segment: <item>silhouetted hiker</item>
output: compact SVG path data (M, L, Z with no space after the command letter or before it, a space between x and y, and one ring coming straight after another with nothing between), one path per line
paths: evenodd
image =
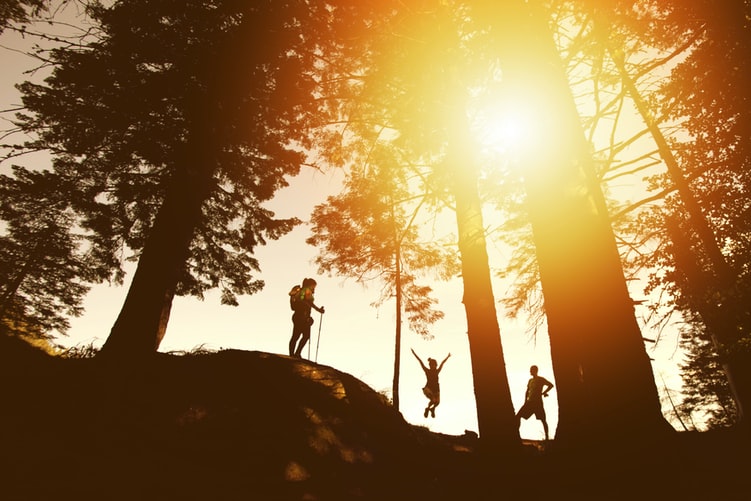
M549 440L548 427L542 396L547 397L549 391L553 388L553 384L546 379L538 375L538 368L535 364L530 367L531 377L528 382L525 397L525 402L519 410L516 415L519 426L522 418L527 419L534 414L536 418L542 422L545 435L545 440Z
M302 286L299 292L299 300L295 301L294 312L292 316L293 328L292 335L289 344L289 352L290 356L301 357L302 350L310 339L311 327L314 321L311 315L311 309L314 309L322 314L326 311L323 306L319 307L314 304L314 294L317 283L313 278L305 278L302 283Z
M436 360L432 358L428 358L428 365L427 367L413 349L411 349L412 353L421 365L426 377L426 384L423 388L423 392L429 401L428 406L425 408L424 415L427 419L429 413L434 419L435 415L435 409L440 403L440 397L439 374L443 366L451 355L450 352L438 367Z

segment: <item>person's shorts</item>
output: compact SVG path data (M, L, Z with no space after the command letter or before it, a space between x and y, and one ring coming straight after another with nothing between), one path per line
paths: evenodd
M521 408L517 414L522 418L527 419L533 415L539 420L545 420L546 416L544 408L541 402L527 401Z
M432 402L439 403L440 401L440 392L441 391L432 389L427 386L423 387L423 392L426 397Z

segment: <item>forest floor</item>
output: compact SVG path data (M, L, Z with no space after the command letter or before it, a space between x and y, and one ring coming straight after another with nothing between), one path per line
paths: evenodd
M158 354L146 360L117 363L96 358L70 359L51 357L18 341L0 338L0 441L0 500L92 499L167 500L209 499L308 500L474 500L495 499L660 500L751 499L748 440L737 430L684 433L632 447L629 440L607 441L587 451L558 450L555 441L543 443L526 440L518 450L491 455L481 453L476 435L448 436L409 424L381 396L356 378L329 367L280 355L235 350L179 355Z

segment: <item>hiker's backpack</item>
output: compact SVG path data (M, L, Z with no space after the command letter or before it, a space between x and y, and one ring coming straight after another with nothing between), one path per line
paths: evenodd
M294 285L291 289L289 293L289 301L291 310L296 311L299 306L302 302L303 290L300 285Z

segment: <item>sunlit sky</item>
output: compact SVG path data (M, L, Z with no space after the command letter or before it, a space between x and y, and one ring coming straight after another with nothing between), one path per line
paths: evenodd
M304 243L310 228L304 225L282 238L258 249L257 256L266 286L259 294L239 298L239 307L220 306L218 294L210 294L202 301L192 298L176 298L161 351L178 351L198 348L255 350L286 355L292 326L287 294L289 288L307 276L317 279L316 303L327 307L323 317L315 312L310 349L303 352L305 356L359 378L375 390L390 395L393 379L395 318L393 302L376 309L369 305L378 298L377 284L368 289L346 277L320 276L312 262L317 250ZM401 355L400 410L407 421L441 433L462 434L466 430L478 432L464 310L461 300L463 289L459 279L448 283L433 283L445 317L431 328L432 340L422 339L404 324ZM498 304L498 314L507 372L515 410L521 407L531 364L539 365L541 375L555 383L545 329L533 338L524 320L507 320ZM100 285L93 288L85 303L86 314L72 320L69 335L56 341L67 346L103 344L123 303L128 283L123 286ZM321 173L308 169L291 181L291 186L281 192L269 206L281 217L308 218L314 206L340 188L342 172ZM21 102L12 84L30 78L21 72L33 67L33 62L13 50L20 45L11 35L3 34L0 38L0 58L4 70L0 75L0 108L6 109ZM423 418L426 401L421 390L426 378L410 351L411 347L425 360L430 357L442 360L449 351L452 355L441 373L441 403L434 418ZM654 362L657 386L661 388L663 377L676 390L679 384L675 365L680 362L677 350L677 335L664 335L659 346L648 345L647 349ZM541 424L533 418L521 423L522 438L542 439L544 435ZM489 241L488 250L492 266L500 267L510 258L509 251ZM556 389L545 402L552 437L557 425ZM498 300L507 294L509 285L494 277L494 295ZM631 282L632 297L641 299L643 284ZM11 163L24 164L24 158L0 164L0 172L9 172ZM35 158L34 166L45 168L44 163ZM647 313L637 306L637 319ZM486 220L486 225L495 226L498 222ZM656 337L646 329L644 337ZM664 407L667 418L670 411Z

